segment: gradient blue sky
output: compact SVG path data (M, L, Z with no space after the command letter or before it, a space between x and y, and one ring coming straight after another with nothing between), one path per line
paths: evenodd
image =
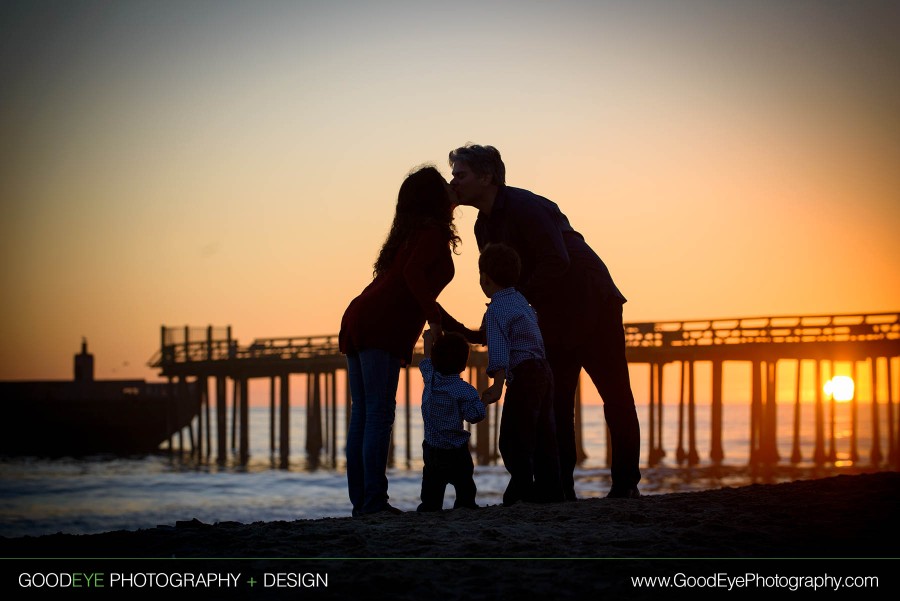
M156 378L146 363L159 346L159 326L231 326L242 344L258 337L336 333L345 304L370 280L372 263L389 225L400 181L413 166L432 161L448 178L447 151L468 141L498 146L507 164L508 182L553 198L607 263L628 301L625 321L892 311L900 306L900 3L867 1L721 2L711 0L622 2L463 2L3 1L0 5L0 281L0 380L68 378L83 335L87 338L101 378ZM455 279L440 300L465 321L476 324L484 307L475 269L474 210L462 208L457 221L463 241Z

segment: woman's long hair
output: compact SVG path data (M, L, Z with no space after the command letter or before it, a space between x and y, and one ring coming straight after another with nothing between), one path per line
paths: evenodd
M445 234L448 244L455 251L461 240L453 223L453 206L446 188L446 182L438 170L432 165L426 165L413 170L405 179L399 190L395 214L390 231L374 265L374 276L378 276L389 268L400 249L404 247L415 232L426 226L436 226Z

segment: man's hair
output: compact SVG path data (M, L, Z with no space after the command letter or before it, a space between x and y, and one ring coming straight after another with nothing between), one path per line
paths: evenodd
M459 374L466 368L470 349L468 342L461 334L454 332L448 332L436 340L432 348L431 355L433 365L436 371L444 375Z
M470 143L449 152L449 162L451 166L456 162L461 162L469 167L476 176L481 177L486 175L490 177L490 184L500 186L505 185L505 166L497 149L492 146L483 146Z
M518 282L521 271L521 260L515 249L503 243L489 243L482 249L478 262L479 270L488 276L498 285L504 288L515 286Z

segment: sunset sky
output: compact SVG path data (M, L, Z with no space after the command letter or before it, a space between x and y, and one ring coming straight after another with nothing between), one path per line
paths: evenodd
M389 226L400 183L411 167L432 162L449 178L448 151L467 142L496 145L504 157L509 185L527 188L556 201L607 264L626 298L626 322L893 311L900 309L900 8L894 1L595 1L317 2L313 1L2 1L0 17L0 380L69 378L83 336L95 357L97 378L159 378L146 364L159 347L160 326L230 326L242 345L260 337L336 334L345 305L370 281L373 262ZM472 208L456 211L462 241L455 279L439 299L456 317L477 326L486 302L478 286Z

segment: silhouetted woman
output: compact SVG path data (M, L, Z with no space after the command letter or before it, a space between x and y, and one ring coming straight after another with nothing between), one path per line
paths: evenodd
M400 368L410 363L414 347L427 320L433 332L441 332L440 312L435 299L454 276L452 254L460 240L452 221L455 198L443 177L434 166L424 166L410 173L400 187L393 224L374 266L374 279L348 306L343 316L339 338L341 352L346 354L352 407L346 448L348 488L354 516L386 511L401 512L388 503L386 466L396 404L396 397Z

